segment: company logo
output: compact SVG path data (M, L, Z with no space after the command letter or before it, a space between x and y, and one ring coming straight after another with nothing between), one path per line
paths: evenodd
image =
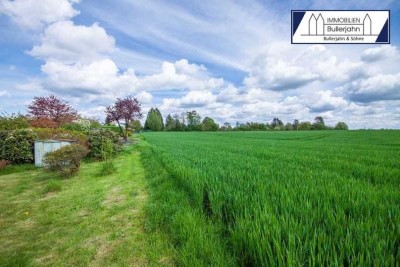
M384 11L323 11L321 10L297 11L292 10L292 44L299 44L320 43L343 44L351 44L364 43L373 44L375 43L386 44L390 43L390 13L388 10Z

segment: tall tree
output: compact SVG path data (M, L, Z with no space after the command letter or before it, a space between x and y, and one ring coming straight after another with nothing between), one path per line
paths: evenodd
M107 107L105 112L107 117L106 121L113 121L117 122L119 128L122 136L126 141L128 138L128 132L130 124L133 120L140 119L142 116L141 110L141 106L137 99L131 96L127 96L125 99L118 98L114 104ZM121 125L124 124L124 128L123 125Z
M136 119L131 122L131 126L133 129L133 130L137 132L141 130L142 128L142 126L140 120Z
M322 116L319 116L315 117L314 121L315 123L319 123L324 124L324 120Z
M201 127L203 131L217 131L219 127L219 126L213 119L209 117L205 117L202 122L202 123Z
M174 113L173 118L175 122L175 130L178 131L184 131L185 129L185 121L184 116L180 116L179 114L175 114Z
M196 130L200 130L201 126L201 118L197 111L193 110L193 111L186 112L187 124L188 130L192 131Z
M283 126L283 122L277 117L275 117L272 121L270 126L273 130L274 129L277 127Z
M144 128L146 130L158 131L162 131L164 126L162 116L160 112L157 108L151 108L147 115Z
M344 122L338 122L335 127L335 130L348 130L348 125Z
M35 97L32 103L27 107L29 115L35 120L42 119L50 120L54 122L59 127L62 123L71 122L75 119L78 118L78 114L76 110L71 107L67 102L59 98L54 95L48 95L50 96Z
M161 123L161 130L164 130L164 121L161 113L157 107L155 110L157 117Z
M314 119L314 123L312 125L311 129L314 130L322 130L326 129L323 117L319 116L318 116Z
M298 119L295 119L293 123L293 125L292 125L294 130L298 130L299 129L299 125L300 123Z
M172 131L176 130L176 122L170 114L168 114L168 116L166 118L165 129L168 131Z
M226 122L224 122L223 127L222 125L221 130L225 131L229 131L232 130L232 127L230 123Z

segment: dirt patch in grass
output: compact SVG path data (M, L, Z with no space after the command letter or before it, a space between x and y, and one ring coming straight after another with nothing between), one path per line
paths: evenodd
M110 255L111 255L114 250L116 246L116 244L112 244L108 242L102 242L102 244L97 248L95 257L94 258L92 264L91 262L91 266L98 266L102 265L101 263Z
M92 212L88 209L82 209L76 214L80 217L85 217L91 215Z
M110 207L117 204L122 203L126 200L126 198L124 194L122 192L122 188L119 186L112 188L109 192L106 198L103 202L103 205L107 207Z
M38 265L43 266L43 265L47 265L53 262L56 257L54 254L50 253L51 254L48 254L39 258L36 258L35 261Z
M33 219L29 218L25 220L22 220L16 223L15 226L22 229L26 230L29 229L33 229L31 228L35 227L36 223Z

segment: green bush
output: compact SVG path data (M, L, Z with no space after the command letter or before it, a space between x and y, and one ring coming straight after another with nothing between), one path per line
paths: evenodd
M47 153L46 154L43 161L44 165L47 170L54 171L58 172L61 176L66 177L70 176L76 173L79 169L80 163L83 158L87 155L89 151L85 147L78 144L74 144L72 145L68 145L61 148L55 151Z
M112 155L114 155L121 150L122 145L118 134L112 131L103 129L98 129L100 130L93 130L89 132L88 138L89 148L90 150L89 157L93 158L98 159L104 160L104 154L106 149L104 144L108 144L112 146L111 147Z
M104 175L108 175L116 171L116 168L113 161L114 149L114 147L112 141L109 139L104 139L102 145L102 161L104 161L102 168L101 174Z
M67 130L74 131L86 131L86 128L82 125L78 123L72 122L68 123L65 123L60 126L60 128Z
M11 130L24 129L29 127L29 125L28 121L26 117L20 114L10 114L12 115L4 114L0 114L0 130Z
M118 126L112 125L104 125L100 127L103 129L108 130L109 130L118 134L122 133L121 132Z
M14 164L23 163L29 163L33 162L34 158L34 152L33 148L34 146L34 142L37 137L35 132L31 130L27 129L22 129L20 130L4 131L0 131L0 160L5 160L9 161Z
M98 129L102 127L100 123L97 120L93 119L82 118L78 119L73 121L75 122L70 122L62 124L60 127L60 128L68 130L77 131L87 132L91 130Z

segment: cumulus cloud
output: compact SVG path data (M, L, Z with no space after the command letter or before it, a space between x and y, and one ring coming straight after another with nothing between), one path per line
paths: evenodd
M354 101L361 102L371 102L383 100L400 100L400 73L395 74L379 74L374 76L367 79L359 80L346 84L343 88L345 93L347 93L350 99Z
M101 97L106 98L145 91L176 89L183 90L209 90L221 87L224 83L223 78L213 78L203 65L193 64L184 59L173 62L163 62L158 73L138 76L132 67L122 71L111 58L112 54L115 49L115 39L96 23L90 26L75 25L72 21L60 21L48 26L41 38L41 43L33 47L28 54L46 61L40 68L46 76L42 85L50 90L69 95L77 96L82 95L101 95ZM148 94L143 100L149 100Z
M363 53L362 52L361 58L363 61L368 62L374 62L390 58L394 58L398 59L399 57L399 53L397 47L390 45L381 45L383 46L366 49Z
M209 76L204 66L201 65L191 64L186 59L182 59L175 62L163 62L160 73L144 76L139 80L138 87L141 88L145 88L151 90L179 89L200 90L215 89L220 87L224 84L224 80L221 78L214 78Z
M100 59L87 64L80 63L68 64L58 61L48 61L41 67L42 71L47 77L44 82L47 88L65 94L81 95L88 94L109 94L115 96L119 96L136 92L145 91L165 90L169 89L192 90L198 91L216 89L224 84L223 79L217 79L210 77L204 72L203 67L193 64L189 64L186 59L174 62L164 62L160 72L150 75L138 76L132 68L122 72L111 59Z
M76 25L71 21L60 21L48 26L41 38L41 44L33 47L31 51L28 52L29 55L40 58L46 61L60 61L69 64L79 62L89 62L112 52L115 46L115 39L111 36L107 34L105 30L96 23L90 26L84 26Z
M306 47L294 47L283 43L273 43L264 48L264 50L258 53L254 61L253 66L249 74L243 81L246 86L251 87L258 87L271 90L279 91L283 91L291 89L297 89L309 85L314 81L327 82L331 81L338 82L343 82L364 77L369 75L370 70L363 66L363 62L359 61L352 61L347 58L340 58L332 51L321 45L313 45Z
M112 60L108 59L95 60L89 64L84 64L78 63L69 65L58 61L49 61L44 64L41 69L47 76L45 83L50 90L54 90L66 94L80 95L89 94L111 94L118 95L119 91L129 92L129 89L134 90L134 86L137 80L133 70L127 70L126 72L120 73L118 68Z
M73 4L79 2L79 0L39 0L41 1L33 0L4 0L0 2L0 14L2 13L7 15L20 27L31 30L40 29L46 25L62 20L67 20L79 14L79 12L73 8Z
M348 104L346 100L345 100L341 97L333 96L331 90L326 90L328 91L320 91L306 100L308 102L307 106L312 112L317 113L331 111L336 109L345 107Z
M143 91L141 92L135 96L138 100L140 103L145 104L150 104L152 102L153 96L149 93L145 91Z
M296 63L294 60L296 53L291 53L291 49L289 46L278 43L274 43L267 46L264 51L260 52L257 56L254 62L251 70L249 76L244 79L244 84L249 87L260 87L266 89L276 90L278 91L299 88L319 78L318 74L314 73L308 68Z
M202 90L200 91L191 91L189 92L181 98L165 98L163 101L163 108L165 109L176 108L176 107L181 108L192 108L205 107L211 104L215 104L216 96L212 94L212 92L206 90Z

